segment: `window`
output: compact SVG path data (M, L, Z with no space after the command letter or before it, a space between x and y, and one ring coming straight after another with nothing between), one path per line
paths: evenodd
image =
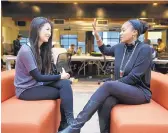
M78 47L82 47L82 53L85 53L85 42L78 42Z
M158 44L157 41L158 38L162 38L162 31L149 31L148 34L148 39L152 40L151 41L151 44L153 44L157 45Z
M120 32L114 31L109 31L107 32L99 32L100 37L101 37L104 44L107 45L113 46L119 43L120 41ZM97 45L96 38L94 41L94 51L96 52L100 52L100 51ZM143 42L144 40L144 34L140 36L139 35L139 40Z
M21 45L26 44L28 43L29 39L24 37L22 37L20 41L20 43Z
M25 44L29 42L29 37L28 39L29 33L29 31L20 30L19 33L20 35L21 33L22 37L20 41L21 46L22 45Z
M138 39L142 42L144 41L144 34L140 35Z
M120 33L116 31L109 31L107 32L99 32L100 37L101 37L104 44L107 45L111 45L112 46L118 44L120 40L119 41L120 35L119 36ZM94 51L96 52L100 52L98 46L97 45L96 38L94 41Z
M77 35L61 35L61 44L64 48L69 49L70 45L73 44L77 47L77 39L78 41Z

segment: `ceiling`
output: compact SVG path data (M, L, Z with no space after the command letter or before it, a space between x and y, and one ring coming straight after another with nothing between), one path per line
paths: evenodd
M93 18L104 19L109 21L108 25L105 27L108 29L113 26L114 27L118 27L122 23L127 20L133 18L150 18L146 20L153 24L157 25L161 24L160 27L163 26L168 26L168 4L157 4L159 5L155 6L152 4L121 4L107 3L109 4L104 3L102 4L98 3L94 4L78 3L79 4L73 3L50 3L44 2L46 3L24 2L4 2L3 0L2 5L2 16L5 17L11 17L16 21L20 20L31 21L34 17L38 16L42 16L52 19L50 20L57 19L64 19L66 24L62 25L56 25L56 27L64 28L64 27L68 28L69 26L72 27L76 28L76 26L82 27L86 27L88 29L92 29L91 24L93 20ZM104 26L99 25L100 29Z
M154 0L156 1L150 0L116 0L118 1L114 0L102 0L104 1L100 0L36 0L36 2L43 3L51 2L54 3L71 3L75 2L82 3L126 3L124 4L131 3L154 3L152 2L164 3L168 2L168 0ZM7 1L16 2L16 1L19 2L17 1L24 2L22 1L27 2L33 2L34 4L34 0L9 0Z
M154 6L151 4L78 4L76 5L72 3L38 3L32 2L34 3L26 2L8 2L2 1L2 16L9 16L14 18L21 17L28 17L30 18L36 16L43 16L59 18L63 19L72 18L92 18L96 17L109 18L135 18L139 17L158 18L168 18L168 13L164 12L168 11L168 4L160 4L156 6Z

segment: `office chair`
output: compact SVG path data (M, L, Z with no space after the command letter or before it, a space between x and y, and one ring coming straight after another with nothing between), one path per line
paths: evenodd
M104 63L105 62L103 66L104 74L107 74L114 75L114 65L113 61L111 61L107 62L107 61L104 55L103 54L104 59ZM101 80L98 80L98 84L101 84L99 83L113 80L112 76L109 78L105 78ZM112 63L113 63L113 64L112 65Z
M60 74L62 72L62 68L64 68L66 72L72 74L71 65L70 66L71 60L71 55L67 53L60 53L57 58L57 60L55 64L53 59L52 64L52 74Z

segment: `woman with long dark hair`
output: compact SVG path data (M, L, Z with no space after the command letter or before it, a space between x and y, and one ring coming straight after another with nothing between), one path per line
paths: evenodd
M14 83L16 90L16 95L19 99L26 100L55 100L60 98L61 100L61 123L59 129L60 130L61 130L68 126L72 121L74 119L73 114L73 98L72 89L70 83L71 82L67 79L71 76L67 73L66 73L64 69L60 75L51 75L51 62L52 56L51 51L52 45L53 27L51 23L47 18L42 17L38 17L33 19L30 26L29 39L29 43L22 46L18 53L16 63L16 68L15 66L16 72L14 82Z
M110 122L109 119L111 108L118 104L117 103L134 105L143 104L150 102L151 96L150 86L151 70L152 59L151 54L151 49L148 45L143 43L138 40L138 37L146 32L148 28L147 24L141 21L134 19L136 20L129 20L122 25L120 36L120 40L121 42L117 45L115 45L110 48L104 45L96 29L96 20L94 20L93 26L93 30L95 37L97 41L97 44L101 52L105 55L114 56L115 58L115 81L109 81L105 82L102 86L100 86L92 96L83 109L78 115L76 119L65 129L58 133L80 133L80 130L83 126L93 115L97 110L99 113L99 118L101 121L100 123L101 133L110 133L109 126ZM106 114L103 108L105 104L106 110ZM104 122L107 122L106 125L104 125Z

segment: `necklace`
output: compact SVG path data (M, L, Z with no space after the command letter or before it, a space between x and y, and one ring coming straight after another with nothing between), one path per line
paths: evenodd
M138 44L139 43L136 43L132 53L131 54L127 62L126 63L126 64L123 68L123 62L125 58L126 50L127 52L127 47L125 48L124 55L122 59L122 61L120 67L120 78L122 78L124 74L126 67L130 61L133 55Z

